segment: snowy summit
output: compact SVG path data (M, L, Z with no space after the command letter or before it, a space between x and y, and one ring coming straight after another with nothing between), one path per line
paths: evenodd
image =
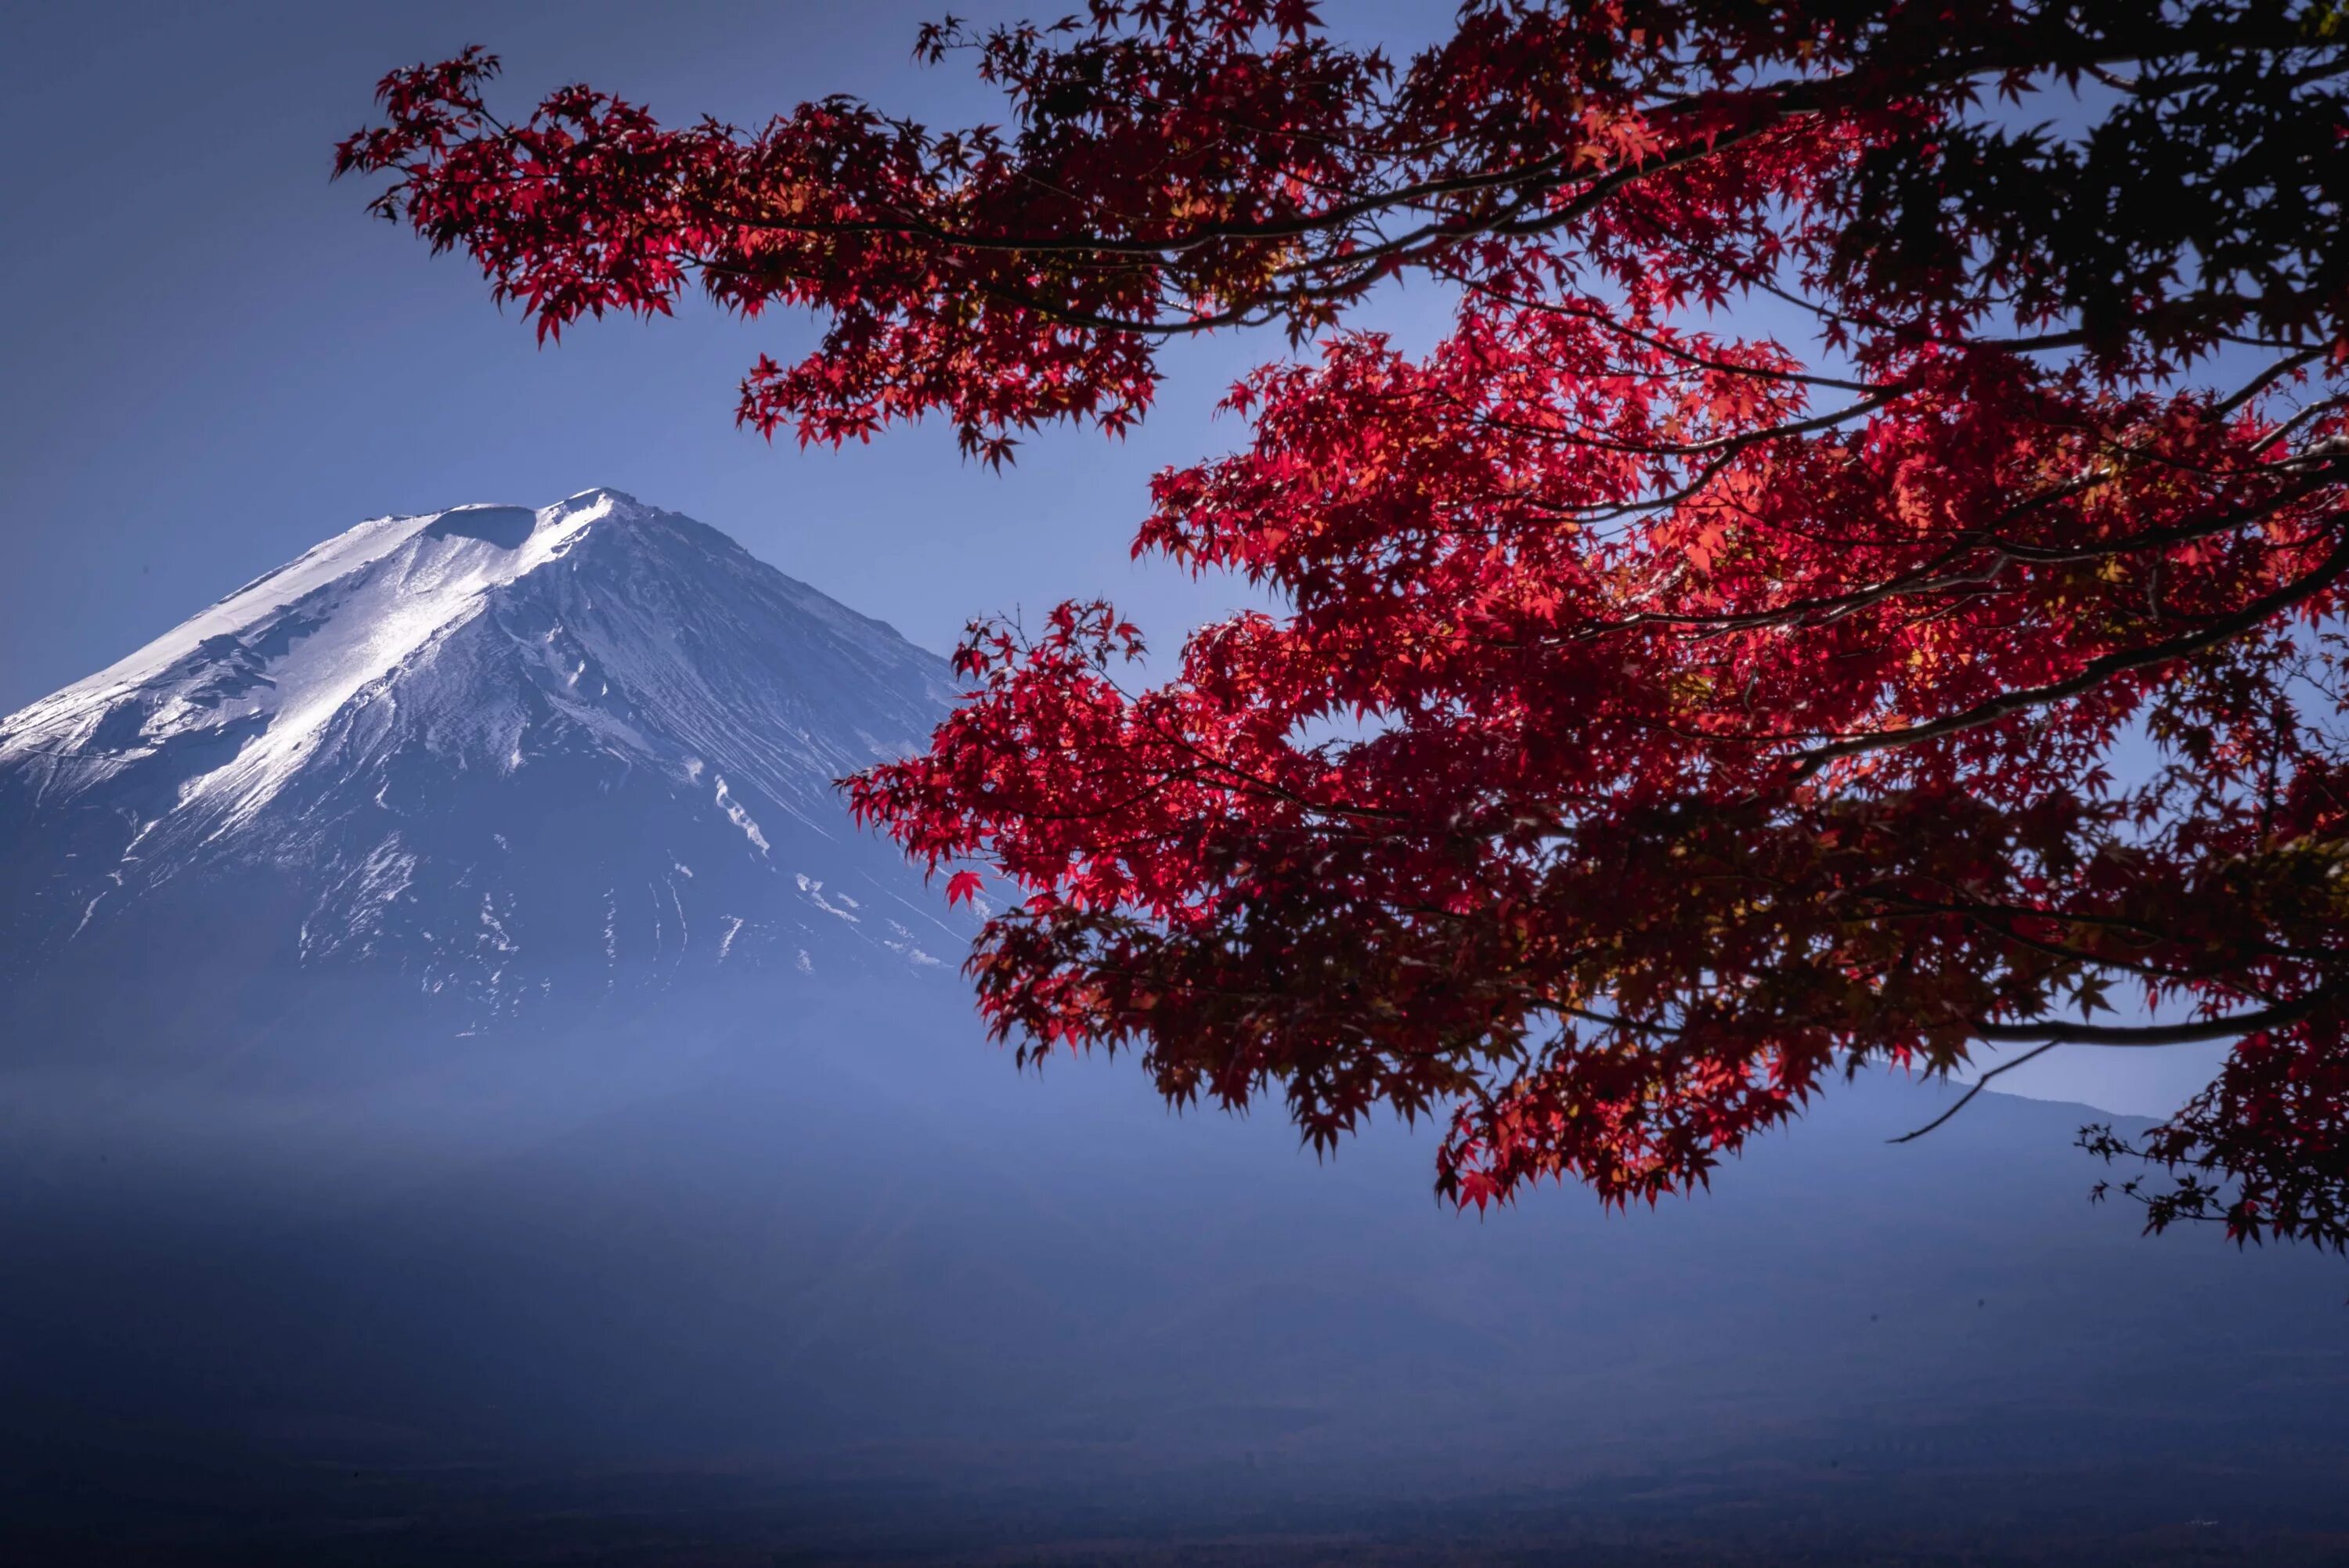
M122 941L171 944L191 923L233 926L270 963L365 965L496 1015L578 982L665 985L694 967L932 966L957 959L962 940L888 847L854 831L832 784L841 774L919 747L954 695L943 661L755 558L717 530L600 488L536 510L484 504L364 522L254 582L116 664L0 721L0 912L22 974L73 964L59 954Z

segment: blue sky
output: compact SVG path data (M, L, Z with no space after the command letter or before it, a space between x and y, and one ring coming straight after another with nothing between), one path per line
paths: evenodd
M938 0L871 0L857 6L720 0L657 7L601 0L397 5L82 4L12 9L0 28L0 203L11 219L0 258L0 506L10 550L0 584L0 713L111 661L243 583L364 517L484 500L541 504L599 483L725 528L766 559L942 652L970 616L1106 593L1168 650L1186 629L1241 602L1240 590L1127 559L1151 471L1233 445L1239 430L1208 413L1221 387L1280 345L1262 335L1182 346L1147 426L1123 443L1066 430L1031 439L1015 469L998 475L963 461L944 427L917 428L840 453L770 445L731 424L736 380L760 351L792 359L812 339L803 318L746 325L695 305L676 321L588 323L546 350L516 316L493 310L477 272L364 213L369 187L327 181L333 142L370 118L372 83L388 68L480 42L505 57L510 103L584 78L684 119L705 112L744 122L836 90L937 121L999 119L998 102L960 67L916 67L908 48ZM2212 1052L2050 1058L2015 1088L2158 1113L2207 1078ZM1341 29L1408 46L1448 16L1442 0L1343 0L1324 8ZM1377 324L1422 343L1441 327L1444 301L1425 288L1388 296ZM1020 9L958 5L980 17Z
M371 86L387 67L481 42L506 57L510 102L585 78L685 119L705 111L744 121L836 89L936 119L1001 117L965 68L915 67L908 48L935 0L858 5L444 4L392 5L86 5L16 9L0 52L0 129L22 153L0 170L0 200L12 215L0 275L14 307L0 323L0 480L14 548L0 594L0 712L79 676L329 533L367 516L486 500L539 503L605 483L729 530L762 556L942 651L972 614L1105 592L1127 603L1164 646L1236 595L1127 561L1149 471L1237 438L1207 417L1216 391L1277 342L1232 340L1179 352L1160 414L1131 441L1061 431L1031 441L1017 470L999 477L962 461L945 428L910 428L868 449L803 452L733 428L735 383L760 351L792 359L812 337L803 317L746 325L698 306L676 322L591 322L544 351L519 318L494 310L476 271L364 214L367 186L327 182L333 141L369 119ZM1397 303L1402 325L1440 316L1433 295Z

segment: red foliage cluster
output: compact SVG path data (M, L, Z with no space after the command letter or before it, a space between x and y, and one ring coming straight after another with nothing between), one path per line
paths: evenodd
M1238 1106L1274 1093L1321 1146L1381 1108L1450 1117L1439 1186L1479 1206L1554 1175L1619 1202L1680 1188L1863 1062L1958 1070L1976 1047L2126 1047L2240 1038L2219 1082L2147 1140L2091 1140L2180 1171L2150 1218L2222 1218L2233 1234L2349 1242L2349 814L2338 640L2349 554L2348 52L2339 7L2274 0L1470 2L1449 39L1404 65L1333 42L1301 0L1097 0L1087 21L922 36L931 59L967 51L1011 99L1012 127L943 134L833 98L750 132L714 123L671 130L609 95L567 88L513 126L491 115L482 54L387 77L388 124L345 143L341 168L393 174L378 208L474 258L548 333L605 308L665 311L690 280L743 314L798 304L829 318L816 352L745 381L741 418L833 443L936 411L986 460L1053 418L1122 429L1147 408L1168 336L1276 324L1305 352L1236 387L1246 449L1159 479L1134 550L1262 583L1284 607L1195 633L1172 681L1129 692L1116 674L1139 638L1105 603L1062 606L1040 629L978 624L957 657L975 689L924 756L850 780L854 806L933 868L986 862L1019 894L988 921L969 966L994 1027L1029 1047L1136 1046L1166 1096ZM1419 358L1344 322L1379 283L1410 270L1457 292L1452 336ZM1795 346L1738 328L1744 301L1795 324Z

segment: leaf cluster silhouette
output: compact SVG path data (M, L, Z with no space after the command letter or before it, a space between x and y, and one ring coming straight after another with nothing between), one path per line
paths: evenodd
M1689 1187L1834 1078L1869 1064L1974 1071L1982 1050L2236 1042L2214 1084L2141 1140L2091 1131L2092 1148L2168 1172L2148 1220L2214 1219L2235 1236L2349 1244L2349 844L2339 637L2349 556L2347 15L2331 0L1469 0L1445 38L1407 61L1339 42L1304 0L1102 0L1051 26L926 27L918 54L969 63L1007 96L1005 125L944 131L832 98L752 129L664 125L634 103L576 86L509 122L488 104L496 59L477 50L385 78L382 122L342 145L339 170L389 175L376 209L472 259L545 336L609 309L663 314L690 287L742 314L806 306L826 324L812 355L747 376L740 419L830 444L937 416L989 464L1048 421L1125 430L1150 408L1170 338L1278 328L1290 352L1231 388L1242 449L1156 478L1134 552L1259 583L1280 607L1197 631L1170 680L1129 690L1140 635L1105 603L1063 604L1035 627L977 623L957 656L972 691L924 755L848 780L852 805L968 899L1006 882L968 965L986 1016L1021 1049L1133 1048L1172 1101L1278 1099L1322 1149L1381 1109L1445 1119L1439 1191L1478 1207L1557 1177L1623 1203ZM1352 322L1383 283L1432 277L1458 301L1450 335L1419 356Z

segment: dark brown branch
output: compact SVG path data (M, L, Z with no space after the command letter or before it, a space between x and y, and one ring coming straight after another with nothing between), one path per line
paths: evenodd
M2139 648L2119 651L2091 661L2079 674L2065 680L2010 692L1939 719L1848 738L1801 752L1795 780L1808 779L1837 760L1930 740L1983 726L2009 716L2083 695L2119 675L2167 663L2232 639L2316 594L2349 572L2349 536L2337 541L2331 553L2309 574L2189 634ZM2325 519L2323 526L2336 528L2349 518L2349 512L2337 512Z
M1902 1144L1923 1137L1951 1120L1980 1094L1993 1078L2023 1066L2054 1048L2062 1041L2050 1041L2009 1062L1985 1072L1956 1102L1930 1122L1907 1134L1886 1140L1892 1144Z

